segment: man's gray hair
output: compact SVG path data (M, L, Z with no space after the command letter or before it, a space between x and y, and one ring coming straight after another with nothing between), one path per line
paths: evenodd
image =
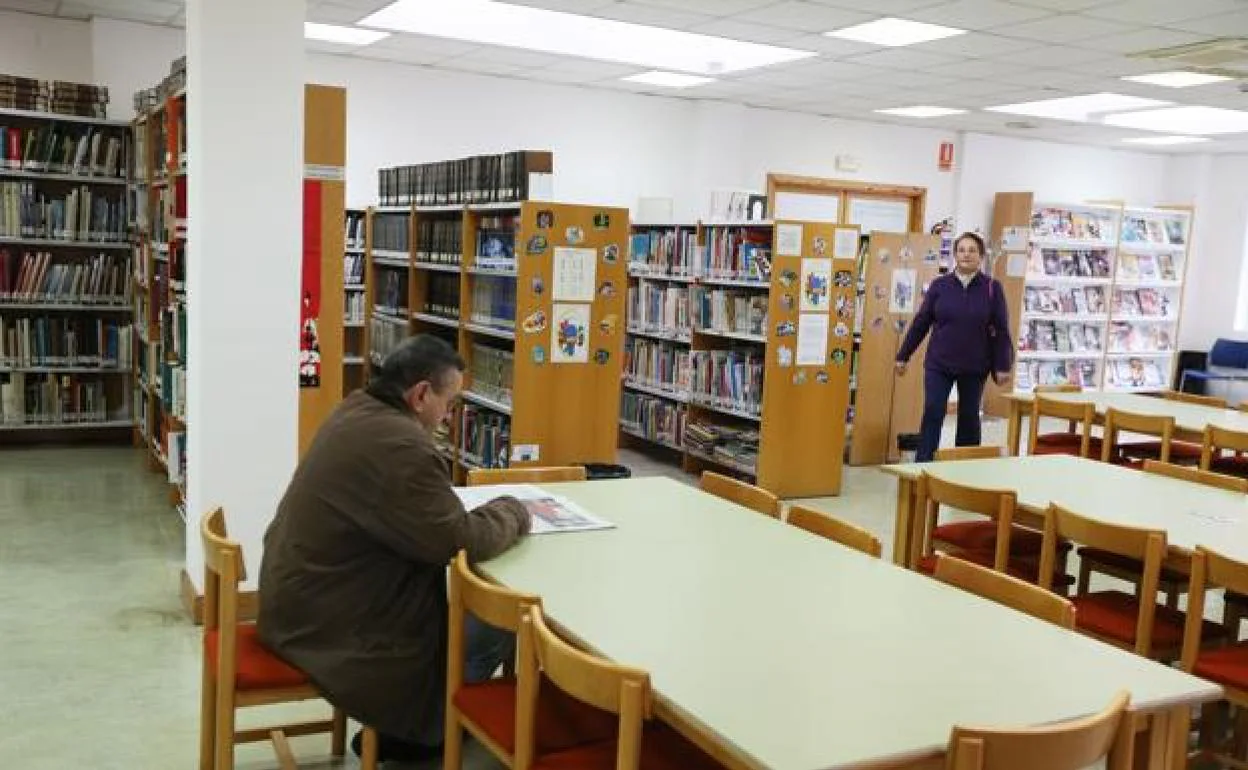
M404 396L409 389L423 381L430 382L435 391L440 391L446 386L451 372L465 370L465 362L452 346L440 338L427 334L420 334L404 341L385 358L380 368L370 381L367 390L371 395L389 403L399 405L404 403Z

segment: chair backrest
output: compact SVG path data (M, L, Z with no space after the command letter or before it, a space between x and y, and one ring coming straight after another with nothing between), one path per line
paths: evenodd
M938 462L998 458L1004 456L1004 447L988 445L982 446L949 447L937 450L934 455L934 459Z
M521 619L518 643L518 653L516 749L515 765L518 770L527 770L533 758L539 689L546 682L577 700L619 716L616 770L639 770L642 724L652 716L652 700L649 674L643 670L613 664L576 649L555 634L545 622L540 607L534 606Z
M201 537L204 557L205 575L205 590L203 610L203 626L206 631L215 629L222 625L233 627L237 622L238 585L247 578L241 545L228 539L223 508L218 507L204 516L201 521Z
M584 466L556 466L550 467L491 469L472 469L468 471L467 486L476 486L498 484L542 483L585 481L588 477Z
M1171 416L1141 414L1110 408L1106 412L1104 423L1104 435L1102 461L1110 462L1118 448L1117 440L1120 430L1159 438L1161 444L1159 458L1162 462L1169 462L1171 440L1174 431L1175 419Z
M1189 393L1181 391L1167 390L1162 393L1163 398L1177 402L1219 408L1227 408L1228 404L1227 399L1220 397Z
M1009 553L1009 543L1017 501L1014 491L986 489L964 485L940 479L924 471L920 476L917 488L918 508L928 522L936 522L941 504L961 511L982 515L997 522L994 568L1002 572L1006 569Z
M1071 432L1078 430L1081 437L1079 457L1088 457L1092 428L1095 418L1095 405L1089 402L1076 402L1053 399L1037 394L1032 401L1032 411L1029 426L1028 453L1034 455L1038 440L1041 417L1054 417L1068 420Z
M845 521L801 506L794 505L789 508L787 519L788 523L814 534L877 558L881 555L882 547L880 541L867 530Z
M1218 338L1212 346L1208 356L1207 365L1211 367L1248 368L1248 342Z
M701 477L700 487L703 491L752 509L771 517L778 518L780 513L779 499L773 494L763 489L712 471L704 471Z
M1049 393L1067 393L1082 392L1082 387L1077 384L1064 383L1064 384L1035 385L1032 392L1036 394Z
M1248 494L1248 479L1236 477L1195 468L1150 460L1144 460L1144 472L1152 473L1194 483L1243 494Z
M1075 623L1075 606L1063 597L1014 577L946 554L938 554L934 576L943 582L1032 616L1072 630Z
M1083 719L1039 727L1014 730L956 726L952 729L945 766L949 770L1081 770L1094 765L1107 756L1120 736L1120 726L1130 702L1129 694L1121 691L1101 713Z
M1138 596L1156 597L1161 568L1167 549L1166 531L1106 523L1085 517L1056 505L1050 505L1045 516L1045 525L1039 572L1039 586L1050 590L1056 564L1059 539L1064 539L1141 561L1143 565ZM1146 657L1150 655L1156 605L1155 601L1141 601L1136 631L1136 652Z
M1243 452L1248 452L1248 432L1235 431L1214 425L1206 425L1203 436L1200 466L1201 470L1208 470L1211 466L1213 460L1219 455L1221 450L1230 450L1238 453ZM1241 404L1241 409L1245 408Z
M1181 660L1181 666L1184 671L1191 673L1201 648L1206 594L1209 588L1220 587L1242 595L1248 594L1248 564L1224 556L1204 546L1196 546L1191 561L1187 615Z

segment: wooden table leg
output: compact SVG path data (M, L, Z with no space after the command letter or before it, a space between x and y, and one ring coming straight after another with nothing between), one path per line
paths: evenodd
M1138 770L1170 770L1171 766L1169 757L1172 738L1171 729L1171 713L1166 711L1151 714L1147 718L1148 729L1138 736L1134 766Z
M1006 448L1010 456L1018 456L1020 452L1021 422L1022 407L1020 401L1009 399L1007 427Z
M1179 707L1171 710L1170 719L1169 757L1168 766L1169 770L1185 770L1188 763L1188 750L1191 727L1191 707Z
M896 565L908 567L909 555L911 550L910 535L912 526L911 521L915 483L912 479L901 477L898 480L898 493L895 516L895 528L893 548L893 560Z

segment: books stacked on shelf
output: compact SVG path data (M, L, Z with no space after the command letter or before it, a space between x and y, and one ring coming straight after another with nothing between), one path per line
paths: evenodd
M1018 346L1020 356L1027 357L1027 353L1090 353L1099 354L1104 347L1102 337L1103 327L1095 324L1072 323L1037 320L1021 322Z
M408 335L408 329L406 324L397 324L378 316L373 316L370 321L369 330L370 358L373 363L380 365L388 354L401 344Z
M1109 349L1109 353L1168 353L1173 351L1173 342L1170 329L1164 324L1116 322L1111 323Z
M705 245L695 253L693 272L696 276L711 279L742 281L754 281L765 284L769 281L771 265L771 233L765 229L737 227L707 227L705 233Z
M1161 389L1165 382L1162 369L1157 360L1141 357L1129 357L1108 361L1106 365L1106 385L1113 388L1124 389Z
M720 463L726 466L751 475L756 474L760 435L757 429L734 428L696 419L689 419L685 431L685 447L690 454Z
M54 113L78 117L105 118L109 101L108 87L53 80L42 80L0 73L0 108Z
M735 350L696 350L691 353L690 397L693 401L716 410L756 420L761 415L763 386L764 358L760 352L754 351L746 352Z
M67 375L47 376L33 376L20 373L0 375L0 424L7 426L38 425L68 425L100 423L127 419L125 415L110 417L105 384L102 380Z
M549 194L550 176L553 169L553 155L549 152L517 151L497 155L477 156L455 160L379 169L379 196L381 205L460 205L478 203L511 202L543 198Z
M51 122L26 128L0 125L0 169L6 169L53 174L91 176L115 179L122 179L123 137L121 128L108 128Z
M516 268L515 257L515 246L516 232L519 226L519 218L515 216L485 216L479 220L476 237L476 268L484 270L496 270L504 272L514 272Z
M120 242L126 239L126 220L124 194L98 192L86 185L74 188L61 197L52 197L36 190L33 182L0 182L0 237L52 240L71 240L97 242Z
M471 467L492 468L504 468L508 467L510 432L510 420L507 416L471 403L464 403L461 408L460 431L460 451L465 463Z
M1027 277L1029 281L1038 281L1044 278L1070 278L1109 279L1112 273L1110 253L1107 249L1058 249L1033 246L1029 254Z
M696 331L704 331L761 337L765 337L768 314L768 298L766 294L754 291L720 289L698 285L689 288L690 313L693 327Z
M0 247L0 303L31 303L38 302L72 304L111 305L129 306L131 297L130 258L104 254L82 259L55 257L49 252L32 252L18 253Z
M422 218L418 219L416 255L417 261L445 265L460 265L462 258L462 224L459 218ZM514 231L511 240L514 256Z
M634 232L630 237L629 267L632 274L661 276L666 275L682 277L690 276L695 254L698 250L696 227L660 227L641 229L646 226L634 225L640 232Z
M473 286L471 322L510 330L515 328L516 293L516 280L504 277L479 276Z
M671 393L677 397L687 397L690 388L691 366L691 354L688 348L641 338L629 338L625 340L623 370L627 384L637 385Z
M1106 289L1102 286L1090 286L1067 288L1040 287L1028 285L1024 290L1024 312L1033 315L1074 315L1101 316L1106 313Z
M364 283L364 272L365 260L363 254L344 254L344 286L349 288L354 287L362 287Z
M1113 315L1115 319L1128 318L1137 318L1167 320L1172 320L1177 313L1177 304L1169 291L1148 288L1134 289L1115 288L1113 298Z
M1033 237L1045 239L1102 241L1112 245L1117 239L1116 225L1117 221L1116 210L1108 208L1052 206L1042 206L1032 212L1031 225Z
M364 323L366 307L366 298L364 294L360 292L354 292L346 295L344 299L344 323L358 325Z
M406 317L408 312L407 308L408 298L408 283L406 274L399 270L383 268L378 271L376 295L376 307L386 313Z
M512 402L514 359L513 352L478 343L472 345L470 372L471 391L477 394L509 406Z
M375 213L373 218L372 247L374 252L397 253L402 253L405 260L409 249L409 215L405 214Z
M429 281L424 312L449 319L458 321L460 314L459 275L450 275L434 274L429 277Z
M1046 360L1036 361L1020 356L1016 366L1016 387L1020 390L1029 391L1037 385L1051 385L1072 384L1087 388L1096 388L1100 386L1099 369L1099 361L1094 358L1063 360Z
M691 332L690 303L689 287L661 282L657 283L642 279L629 288L627 299L627 320L629 329L669 335L676 339L688 341Z
M361 211L346 211L345 216L344 230L345 242L345 248L349 250L364 250L365 244L366 214Z
M684 444L687 410L685 406L666 400L641 393L625 391L622 395L621 424L625 431L638 437L676 449L681 448Z
M131 325L97 318L93 319L54 317L16 317L0 316L0 366L16 368L41 367L87 367L105 369L129 369L131 362L133 329Z

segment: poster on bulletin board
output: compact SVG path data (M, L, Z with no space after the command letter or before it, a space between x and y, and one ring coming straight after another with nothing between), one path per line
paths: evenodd
M301 388L319 387L321 383L321 348L317 324L321 305L321 262L322 256L321 181L305 180L303 187L303 227L301 281L299 384Z

